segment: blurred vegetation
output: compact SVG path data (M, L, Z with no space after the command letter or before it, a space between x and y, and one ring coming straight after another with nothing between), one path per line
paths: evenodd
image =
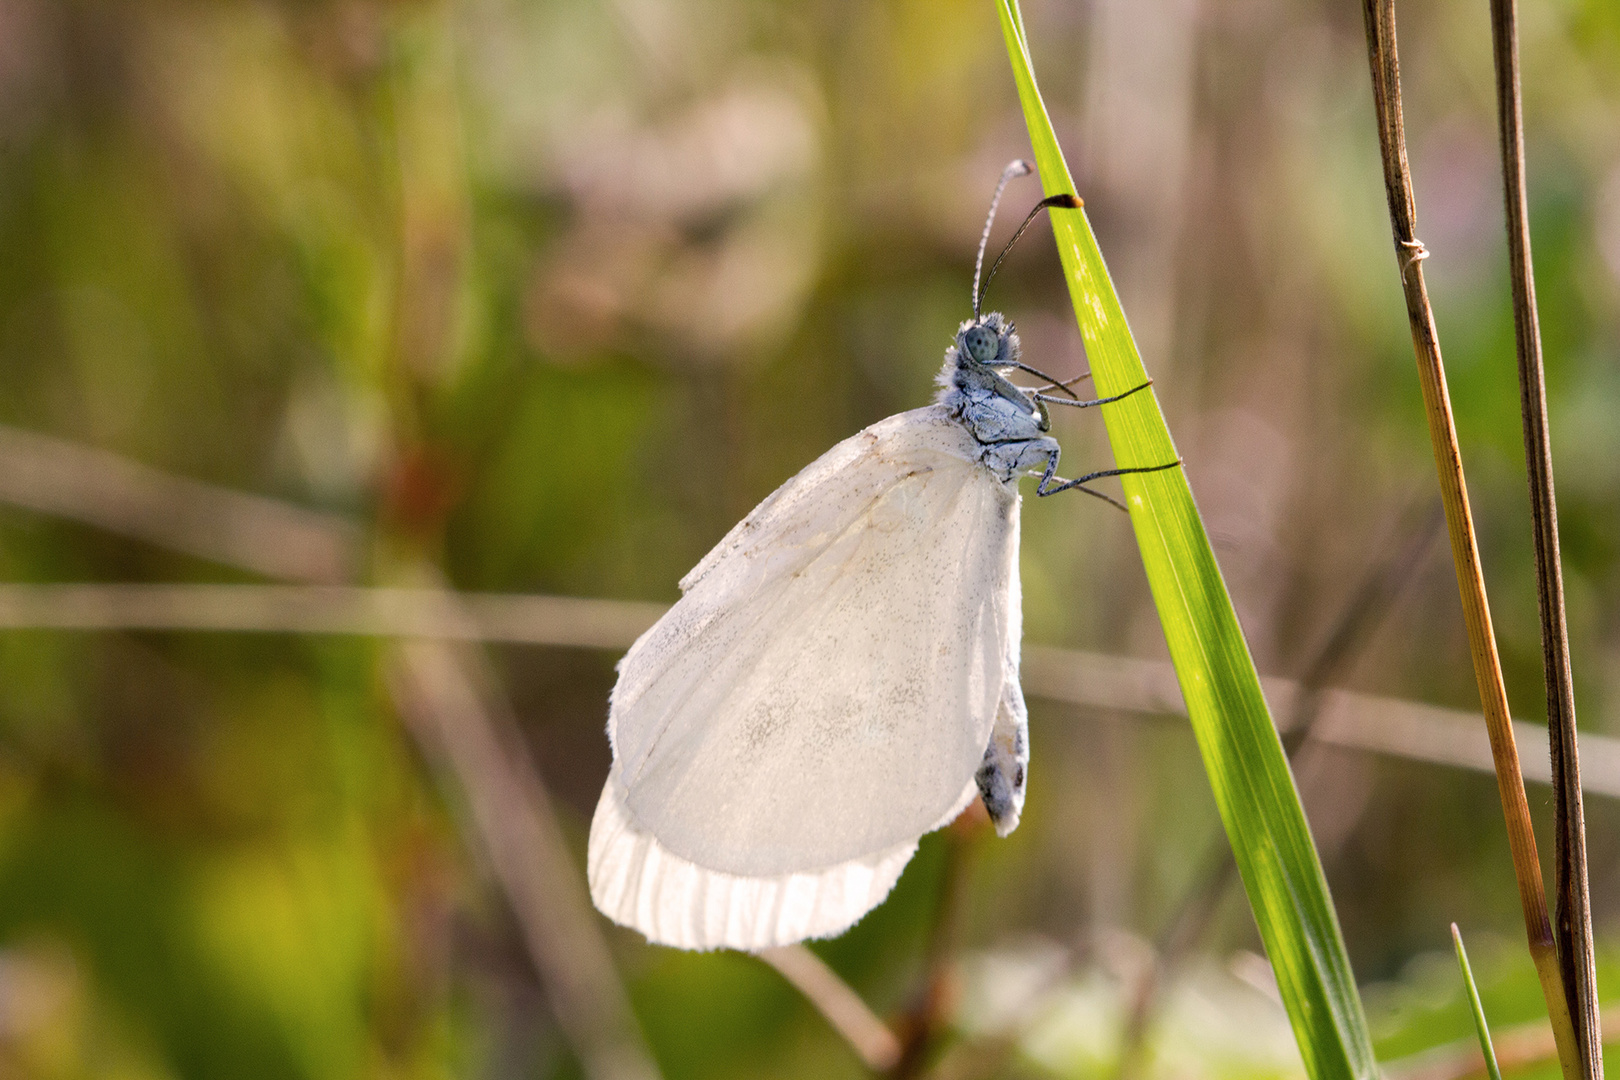
M374 527L365 581L408 559L433 561L461 588L668 601L680 576L752 504L840 437L927 399L942 351L967 308L973 249L995 175L1027 147L991 4L964 0L589 0L0 0L0 422L94 445L182 475L349 515ZM399 723L375 642L271 635L0 633L0 1075L63 1077L577 1076L579 1067L452 790ZM1298 674L1367 567L1399 543L1402 514L1433 492L1431 462L1388 238L1357 5L1337 2L1029 0L1036 65L1263 673ZM1202 866L1218 824L1186 725L1035 702L1030 807L1012 839L968 841L957 1035L996 1030L1045 971L1060 984L1007 1068L1028 1075L1106 1075L1117 1052L1127 990ZM1525 2L1522 19L1531 200L1578 699L1586 731L1620 733L1620 9L1609 0ZM1467 933L1492 1028L1539 1015L1491 777L1326 749L1300 778L1382 1055L1472 1036L1446 926ZM1443 0L1401 11L1403 67L1420 221L1514 711L1542 716L1540 656L1501 225L1486 5ZM679 955L609 934L653 1056L668 1077L860 1075L859 1061L774 972L744 955ZM1164 650L1126 520L1090 499L1028 506L1023 564L1028 641L1146 657ZM1299 1064L1235 895L1166 993L1152 1059L1160 1075L1294 1076ZM609 759L602 731L613 655L511 646L491 653L577 853ZM1450 567L1433 557L1362 648L1347 686L1463 708L1477 707ZM0 506L0 578L9 581L243 581L246 573L29 511ZM914 1004L954 842L934 836L884 907L818 952L885 1016ZM1054 254L1037 230L998 279L989 302L1015 318L1034 362L1068 376L1085 367ZM1586 803L1604 990L1620 979L1620 806L1595 796ZM1104 462L1101 427L1084 415L1058 419L1068 463Z

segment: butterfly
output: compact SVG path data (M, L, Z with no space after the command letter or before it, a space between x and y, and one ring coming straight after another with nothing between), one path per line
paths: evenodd
M981 314L980 270L996 208L1008 182L1033 168L1016 160L1001 175L980 242L973 284L973 318L962 323L945 355L935 404L889 417L839 443L767 497L680 581L682 598L632 646L619 665L607 723L614 760L593 818L588 843L588 880L598 910L656 943L685 948L754 950L842 933L888 896L924 834L949 823L978 798L1001 837L1017 827L1024 802L1029 756L1027 713L1020 685L1019 478L1038 474L1037 495L1076 489L1115 502L1086 484L1103 477L1176 466L1102 470L1070 481L1056 477L1060 446L1049 433L1048 404L1095 407L1137 392L1081 402L1069 387L1022 362L1015 327L997 312ZM984 285L1041 209L1079 208L1074 195L1055 195L1038 202L999 256ZM1047 381L1039 391L1020 387L1006 376L1017 369Z

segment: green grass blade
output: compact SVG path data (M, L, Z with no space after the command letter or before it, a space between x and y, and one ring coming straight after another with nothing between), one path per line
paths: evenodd
M1495 1054L1483 1008L1459 930L1456 924L1452 922L1451 929L1457 957L1467 992L1478 1037L1490 1080L1503 1080Z
M1378 1074L1364 1015L1322 869L1250 655L1182 468L1123 477L1126 497L1150 586L1215 797L1309 1075L1315 1080L1370 1079ZM1084 211L1054 210L1050 216L1099 396L1116 395L1146 381L1145 371ZM1047 194L1075 191L1034 79L1016 0L996 0L1042 184ZM1101 409L1118 464L1150 467L1177 459L1177 453L1152 389Z

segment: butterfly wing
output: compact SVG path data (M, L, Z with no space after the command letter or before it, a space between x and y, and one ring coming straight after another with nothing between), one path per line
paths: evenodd
M730 874L705 868L672 853L632 819L616 772L605 786L589 831L589 877L592 899L600 910L618 923L635 928L653 942L688 949L729 948L755 950L842 933L887 896L918 847L915 841L818 871L779 874L761 877ZM953 817L980 791L970 783L945 821Z
M631 649L622 664L609 719L619 806L632 829L654 839L669 855L711 872L756 879L816 873L863 860L881 866L961 804L984 754L1007 677L1016 678L1015 585L1018 523L1016 494L975 463L977 443L936 405L895 416L839 444L761 504L683 581L685 597Z

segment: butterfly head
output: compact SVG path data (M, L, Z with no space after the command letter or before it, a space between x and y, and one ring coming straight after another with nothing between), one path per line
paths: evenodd
M1018 338L1013 325L997 312L993 312L963 323L959 329L955 341L957 363L969 363L992 368L1010 367L1017 362L1020 350Z

